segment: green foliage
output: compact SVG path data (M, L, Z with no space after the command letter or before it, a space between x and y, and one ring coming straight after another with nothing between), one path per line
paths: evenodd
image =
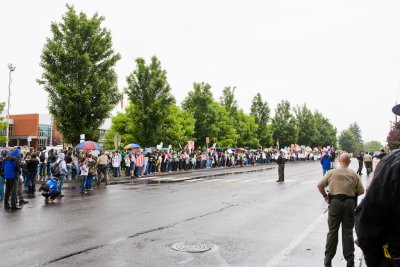
M6 130L8 126L8 125L7 121L4 120L6 119L0 116L0 131ZM1 115L4 109L5 105L5 103L4 102L0 102L0 113ZM0 136L0 143L6 143L7 139L7 137L5 136Z
M272 120L272 125L274 130L273 135L274 142L278 141L280 146L280 147L289 146L293 144L297 143L298 135L298 128L296 120L290 111L291 109L290 103L288 101L282 100L278 105L275 111L275 115Z
M148 146L156 144L163 135L162 129L168 114L168 106L175 103L175 99L171 94L171 90L167 80L167 72L161 68L161 63L157 57L153 56L149 65L148 66L143 58L136 58L136 68L127 78L128 87L125 90L128 95L130 100L135 106L138 127L137 127L135 136L137 137L139 144Z
M103 144L105 149L115 149L114 142L114 135L118 132L121 136L121 144L120 149L131 143L138 143L134 135L136 133L135 110L134 106L130 102L126 108L124 113L118 113L112 120L112 125L110 129L106 132L104 144Z
M354 122L354 123L350 125L348 129L353 133L359 143L363 143L362 136L361 128L359 126L357 122Z
M381 143L378 141L370 141L364 144L364 151L369 152L371 152L380 151L383 147L382 143Z
M357 138L354 134L353 132L348 129L343 131L342 131L338 138L339 144L339 148L344 151L355 154L356 153L359 151L359 146Z
M183 110L189 113L194 117L195 121L195 132L194 136L195 140L199 146L203 146L205 143L205 137L216 137L219 130L215 123L218 110L212 109L215 107L214 100L211 90L211 86L208 84L203 82L201 83L193 83L193 91L189 92L187 97L183 100L182 106Z
M318 112L314 112L314 117L316 128L316 137L313 144L312 143L312 147L316 147L320 146L325 147L329 146L333 146L335 147L337 143L337 129L333 126L329 120L329 119L325 118L322 114Z
M121 56L113 51L111 34L107 29L100 27L105 18L96 13L93 17L89 18L82 12L78 14L72 6L67 5L67 10L60 23L52 22L51 27L52 37L47 39L42 52L40 65L43 69L42 79L37 81L49 93L49 111L53 115L57 129L63 134L64 140L68 143L75 144L79 143L79 135L85 132L87 140L97 140L99 128L121 97L117 87L117 76L113 68Z
M195 121L192 115L188 113L181 110L178 106L174 105L169 105L167 109L168 113L165 121L161 128L161 132L162 134L159 138L159 142L156 143L162 142L167 145L172 145L173 148L182 148L186 145L188 141L193 139L194 129L195 125Z
M221 97L220 96L220 101L221 105L225 107L231 117L234 118L236 117L238 109L238 105L236 100L235 97L235 93L236 87L231 88L230 86L223 88L223 93Z
M255 121L258 126L257 132L257 136L259 140L261 146L266 147L273 145L272 135L273 133L271 125L269 124L270 118L270 109L268 103L263 101L260 93L256 93L258 94L253 98L251 106L251 115L255 116Z
M258 126L255 121L255 117L253 115L249 115L245 114L243 110L239 110L238 113L238 117L236 123L236 128L238 135L238 137L237 146L240 147L259 148L260 144L257 135Z
M309 146L315 146L319 145L319 140L316 140L317 136L317 128L316 121L314 115L310 109L308 108L306 104L301 105L303 106L298 106L294 109L295 111L298 128L298 140L297 142L302 145Z
M216 102L211 103L211 110L213 110L215 117L211 122L210 129L214 134L210 136L210 140L211 144L215 143L219 146L224 147L234 147L239 137L236 130L233 126L233 119L229 115L228 111L224 107L220 105Z

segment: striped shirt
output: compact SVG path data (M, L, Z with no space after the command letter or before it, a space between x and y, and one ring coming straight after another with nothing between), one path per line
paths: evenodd
M136 166L141 167L143 166L144 158L145 157L141 154L139 154L138 156L137 154L136 161Z

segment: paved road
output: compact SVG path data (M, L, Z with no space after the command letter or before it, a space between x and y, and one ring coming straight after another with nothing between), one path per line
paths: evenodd
M0 266L209 266L322 266L327 224L326 205L316 188L316 182L322 175L319 163L287 165L286 174L286 182L282 184L276 183L276 169L264 171L198 179L179 183L161 184L130 184L112 185L83 196L76 190L65 191L65 198L52 205L44 205L42 197L37 197L20 211L10 212L0 209L0 249L3 255ZM210 245L212 249L203 253L190 253L171 250L170 245L179 242L185 242L190 245L203 244ZM334 262L335 266L345 266L340 245ZM361 255L357 249L357 259Z

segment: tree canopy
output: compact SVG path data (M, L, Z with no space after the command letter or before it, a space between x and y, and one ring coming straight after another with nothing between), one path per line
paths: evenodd
M342 131L338 138L339 144L341 150L346 151L350 153L357 153L359 150L358 142L357 138L354 134L353 132L348 129Z
M378 141L373 141L375 140L371 141L370 141L364 144L364 151L369 152L371 152L380 151L383 147L382 143Z
M120 54L114 53L111 34L107 29L101 26L105 19L97 14L90 18L84 13L77 13L73 7L67 4L67 11L63 16L61 22L51 22L51 30L52 36L46 40L42 53L40 65L43 69L42 77L36 81L44 87L49 96L49 111L53 116L57 129L63 134L64 140L68 143L75 144L79 143L79 135L84 133L87 140L97 140L99 133L98 129L121 98L117 85L117 76L114 68L116 63L120 58Z
M261 94L257 93L254 97L251 104L251 110L250 114L254 116L256 124L258 125L257 132L257 137L261 146L265 147L269 147L273 144L272 137L273 132L272 127L269 123L270 121L270 109L267 101L263 101Z
M176 102L175 100L170 91L171 91L170 87L167 81L167 72L161 67L161 63L157 57L153 56L149 65L148 66L143 58L136 58L136 68L127 78L128 87L125 90L128 95L130 101L134 104L136 112L135 114L136 122L139 127L136 127L138 142L143 145L153 145L157 143L162 135L162 130L169 111L168 107Z
M295 118L291 112L291 106L289 102L283 99L277 106L275 111L275 115L272 120L273 133L273 137L274 141L279 143L280 147L289 146L297 143L298 135L298 129L297 122Z

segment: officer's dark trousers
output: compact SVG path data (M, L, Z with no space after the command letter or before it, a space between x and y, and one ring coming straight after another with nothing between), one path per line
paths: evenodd
M17 178L12 180L6 179L5 197L4 200L4 206L7 207L9 206L9 200L11 196L11 207L16 207L17 199L17 193L18 181L19 177Z
M284 172L285 164L280 164L279 163L278 168L279 181L284 181Z
M359 163L359 167L357 171L358 172L356 173L361 175L363 167L363 162L361 161L357 162Z
M347 266L354 266L354 244L353 235L354 219L355 201L351 199L347 199L342 201L337 199L332 199L331 203L329 207L328 221L329 231L327 235L327 240L325 254L325 265L330 264L332 260L336 253L338 242L338 231L341 224L342 226L342 235L343 255L347 262Z

